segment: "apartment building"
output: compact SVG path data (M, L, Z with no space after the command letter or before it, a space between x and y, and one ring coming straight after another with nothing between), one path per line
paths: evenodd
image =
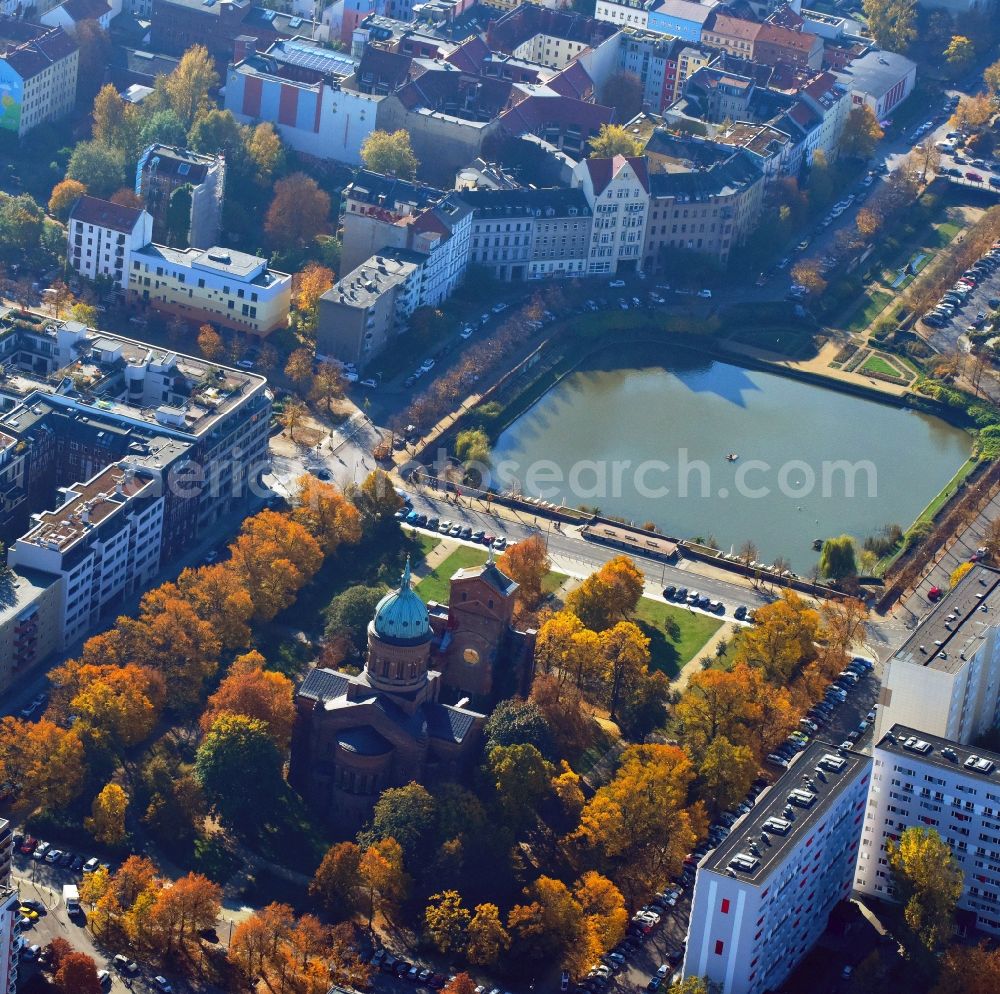
M133 252L149 243L152 238L153 218L146 210L117 204L83 194L76 202L71 210L67 225L67 262L79 274L90 280L109 279L119 288L125 288Z
M788 770L758 799L752 811L735 824L726 842L703 858L697 869L683 968L684 977L702 976L722 994L757 994L778 989L824 931L832 908L850 895L871 771L871 758L816 740L794 759Z
M619 157L581 160L574 169L572 186L583 191L593 215L587 274L596 275L637 270L643 251L650 192L647 165L644 157Z
M317 331L317 353L365 367L378 357L396 337L406 331L408 320L420 303L420 285L427 256L404 249L394 249L373 257L341 279L320 298Z
M559 276L579 276L586 273L591 239L591 208L581 189L532 189L528 190L475 190L461 193L461 198L472 210L470 263L485 268L497 279L512 281Z
M653 113L660 113L680 96L687 79L714 57L711 53L703 52L696 46L676 38L665 37L653 32L634 29L623 29L619 39L618 69L639 77L643 87L643 105Z
M20 138L39 124L65 117L75 105L79 50L72 37L59 27L46 28L10 17L0 17L0 131L12 132Z
M121 1L117 0L115 7L106 0L64 0L55 4L39 16L40 24L61 28L74 35L77 27L85 21L92 21L105 31L109 29L112 18L121 10Z
M708 0L704 3L693 2L693 0L660 0L650 10L646 26L652 31L662 34L680 38L686 41L696 43L700 41L702 32L707 21L712 17L714 9L717 5L714 0Z
M261 54L251 44L242 60L229 67L224 106L242 122L270 121L289 146L315 157L360 165L360 147L376 127L376 116L381 96L361 92L350 83L359 62L348 54L327 49L305 37L277 41Z
M754 42L753 57L756 62L774 66L781 64L806 66L816 70L821 69L823 62L824 46L823 39L818 35L769 22L761 25Z
M966 576L942 597L888 661L882 687L875 733L877 741L895 724L921 729L924 733L959 743L968 743L998 724L1000 717L1000 640L997 633L1000 620L1000 571L976 563Z
M147 588L160 569L165 498L154 477L123 463L107 467L85 482L64 489L62 502L56 509L34 515L35 525L25 534L17 539L8 552L8 561L14 568L29 569L59 577L62 600L60 621L65 645L71 645L94 628L108 606Z
M156 143L147 147L140 156L137 164L135 191L143 200L153 219L153 234L148 240L184 247L208 248L216 244L219 238L225 189L226 162L223 154L210 155ZM181 187L189 188L191 202L183 230L170 231L169 224L172 215L178 215L170 210L172 194Z
M616 33L616 27L603 20L584 16L574 11L543 6L535 3L522 3L490 23L486 33L486 43L491 51L509 54L524 60L558 70L563 69L589 49L598 47Z
M908 828L932 828L947 842L965 878L957 907L975 918L976 926L984 932L1000 936L1000 754L988 752L896 723L877 740L874 748L872 777L854 883L857 890L875 899L894 900L895 890L886 847Z
M226 515L268 465L267 444L271 397L264 377L112 334L94 331L75 321L58 321L16 311L0 319L0 366L4 373L0 387L0 432L6 440L0 452L0 537L9 544L30 526L29 511L51 506L53 495L125 459L137 470L159 479L167 497L164 544L167 556L174 556L206 528ZM189 468L198 477L182 487L170 486L171 476Z
M701 43L747 60L752 58L757 37L764 26L760 23L737 17L727 13L716 12L706 22L701 33Z
M678 259L678 252L693 252L713 258L723 265L727 264L733 250L745 241L758 224L764 205L764 173L743 150L725 145L676 135L658 129L648 141L650 185L650 200L645 243L643 268L647 273L667 272Z
M871 50L849 62L845 67L834 74L851 95L852 106L867 105L879 120L886 118L912 93L916 80L916 62L896 53L878 50Z
M291 295L292 276L269 268L267 259L216 246L208 249L179 249L151 243L133 252L128 284L130 303L150 306L157 310L174 314L190 322L208 322L261 337L287 324Z
M20 946L23 944L18 923L20 916L18 910L20 903L17 887L12 880L11 874L13 855L13 827L7 819L0 819L0 983L5 994L16 994Z

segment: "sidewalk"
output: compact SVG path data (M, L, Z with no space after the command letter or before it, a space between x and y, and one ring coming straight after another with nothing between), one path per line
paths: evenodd
M733 636L740 627L732 622L726 622L718 630L692 659L682 667L675 680L671 682L671 689L681 692L685 689L692 675L702 670L705 662L710 662L716 658L716 651L719 644L723 642L730 642Z

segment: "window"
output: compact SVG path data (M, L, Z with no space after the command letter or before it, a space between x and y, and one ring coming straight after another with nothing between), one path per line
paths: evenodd
M715 945L715 954L720 956L723 952L724 946L723 940L716 940Z
M720 909L722 914L728 914L730 909L730 901L728 898L724 898L721 903L721 907Z

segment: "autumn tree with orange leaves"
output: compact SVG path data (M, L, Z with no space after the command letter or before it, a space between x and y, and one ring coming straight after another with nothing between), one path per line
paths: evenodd
M310 474L305 474L298 479L295 506L291 513L291 519L305 528L318 543L324 555L332 555L342 543L357 544L361 538L361 520L357 508L333 485L322 481Z
M278 748L284 751L289 746L294 718L293 683L283 674L265 669L265 659L260 653L254 651L236 658L216 692L210 698L200 721L203 732L208 732L220 713L240 714L263 721Z
M5 716L0 723L0 780L14 784L21 794L43 809L51 811L64 808L78 796L83 788L85 773L84 748L79 733L74 729L65 729L45 718L33 723Z
M534 610L540 605L543 596L542 581L552 568L544 538L537 535L533 535L506 549L497 564L503 573L519 584L518 599L520 604L529 611Z

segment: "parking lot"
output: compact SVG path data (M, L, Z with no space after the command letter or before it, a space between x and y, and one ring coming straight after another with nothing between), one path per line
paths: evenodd
M970 267L942 297L931 311L924 315L921 322L929 338L940 351L957 350L969 351L968 335L986 328L1000 306L1000 242L993 249Z

